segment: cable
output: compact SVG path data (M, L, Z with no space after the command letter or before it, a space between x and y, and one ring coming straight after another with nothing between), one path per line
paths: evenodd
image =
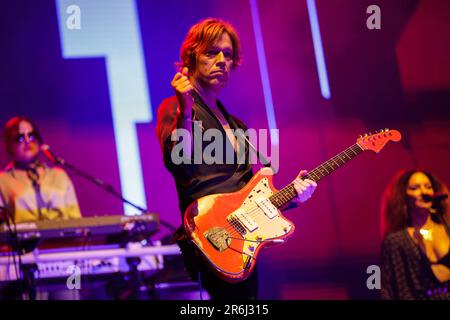
M202 287L201 272L199 268L198 272L199 286L200 301L201 300L203 300L203 296L202 291L203 291Z
M22 276L21 271L18 271L22 264L21 257L21 251L19 241L16 224L15 223L14 218L9 209L0 205L0 210L6 213L5 218L5 222L8 229L9 239L13 260L14 267L17 280L21 280ZM16 261L16 253L18 254L19 264L19 269ZM14 231L12 227L11 228L10 220L14 227ZM9 270L9 264L8 267Z
M15 255L14 246L11 246L11 243L10 246L8 253L8 257L7 272L9 275L9 268L10 260L11 255L13 259L14 270L17 280L19 276L20 277L17 264ZM1 210L6 213L4 221L5 225L6 224L8 231L9 242L13 242L12 241L14 237L13 231L11 227L9 219L10 219L9 215L9 211L4 207L0 206L0 210Z
M244 238L240 238L228 236L227 239L233 239L238 240L251 242L258 243L268 242L275 243L283 243L286 242L282 239L272 239L256 240L252 240Z
M23 273L22 252L20 241L17 230L17 226L15 222L14 216L8 208L4 207L0 207L3 211L7 213L6 218L6 222L9 227L8 228L10 232L11 244L13 251L13 262L15 266L16 277L19 284L24 280L24 285L27 290L29 290L29 286L28 279ZM17 263L16 263L14 251L18 254L19 268L17 271ZM30 291L28 291L28 297L30 300L36 298L31 296ZM9 224L10 219L14 228L12 229Z

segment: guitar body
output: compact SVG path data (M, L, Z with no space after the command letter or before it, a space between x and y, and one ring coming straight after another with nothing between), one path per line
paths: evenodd
M198 248L217 274L223 279L230 282L239 282L247 278L254 268L259 251L265 246L276 243L281 243L294 233L294 224L285 218L277 208L272 205L268 199L273 193L277 192L272 183L273 171L268 168L263 168L248 182L246 186L237 192L209 195L201 198L191 204L186 211L184 217L184 225L186 233Z
M239 282L247 278L254 268L259 251L265 246L283 242L294 233L294 224L285 218L277 208L281 208L296 197L297 193L292 183L279 191L275 189L272 183L273 171L268 168L262 168L239 192L209 195L201 198L191 204L186 211L184 217L184 228L192 243L196 245L205 259L216 273L225 280L231 282ZM397 142L401 140L401 134L396 130L385 129L373 134L360 136L356 143L314 169L301 179L310 179L317 182L364 151L369 150L377 153L390 141Z

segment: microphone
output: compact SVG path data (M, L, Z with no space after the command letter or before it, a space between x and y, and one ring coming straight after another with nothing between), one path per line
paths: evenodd
M65 161L61 158L56 156L52 151L50 148L50 146L46 144L42 144L40 148L40 150L45 156L49 161L55 164L61 164L63 165Z
M448 198L448 194L440 193L438 193L433 195L423 194L422 197L423 201L426 202L432 202L434 203L442 201Z

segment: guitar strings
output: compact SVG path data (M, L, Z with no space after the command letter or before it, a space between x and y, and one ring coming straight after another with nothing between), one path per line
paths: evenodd
M312 175L316 175L315 171L322 167L328 175L329 174L350 160L351 160L356 156L363 150L358 144L355 144L338 154L333 157L329 160L323 164L312 170L309 174ZM239 235L244 236L237 230L240 226L233 222L227 220L228 226L224 227L225 231L232 235ZM256 206L245 214L252 218L256 218L258 213L262 213L260 207ZM332 160L337 166L337 168L333 168L331 164ZM242 227L242 228L246 229L245 225L240 222L239 223ZM345 154L349 159L340 158ZM348 154L349 151L353 152L355 154ZM340 166L338 161L339 159L342 163ZM327 169L327 163L330 168ZM330 172L328 169L331 169Z
M363 151L358 144L355 144L338 154L333 157L329 160L323 164L312 170L309 174L317 175L313 172L317 170L321 167L325 170L327 174L329 174L359 154L357 151ZM234 224L230 221L227 221L229 225L223 228L232 235L239 235L244 236L236 229L240 228ZM258 214L262 213L260 207L256 206L246 213L249 217L255 218ZM330 171L328 171L326 165L332 161L337 164L337 168L334 168L329 164ZM349 159L341 158L344 153ZM350 155L346 153L351 150L355 155L350 154ZM339 160L343 163L340 166L337 160ZM244 229L246 227L239 222Z

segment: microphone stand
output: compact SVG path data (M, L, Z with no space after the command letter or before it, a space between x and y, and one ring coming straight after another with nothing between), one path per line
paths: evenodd
M433 201L432 206L430 209L430 212L437 215L443 224L448 236L449 236L450 239L450 228L447 217L447 213L443 211L442 211L438 209L442 209L442 206L439 206L438 203L440 201Z
M91 175L79 169L75 166L60 157L54 157L54 161L52 162L63 167L71 170L82 177L94 184L100 187L120 200L125 203L128 204L137 209L143 214L148 213L148 210L139 206L124 198L120 193L116 191L112 185L108 184L102 180ZM167 228L172 231L176 231L175 227L168 223L159 219L160 224L164 225Z
M75 166L69 163L62 158L53 155L54 163L63 167L71 170L84 178L89 181L100 187L115 197L139 210L143 215L149 211L141 207L124 198L120 193L116 191L112 185L106 183L102 180L91 175L79 169ZM128 275L124 279L133 289L131 293L127 293L127 295L131 294L130 298L139 299L141 293L140 289L144 284L141 280L137 267L141 261L140 257L132 258L131 257L126 259L129 269ZM159 223L163 225L174 233L177 229L170 224L166 222L159 219Z
M20 238L19 238L15 221L15 217L7 207L0 206L0 212L5 212L5 221L0 221L6 224L9 234L9 239L8 243L13 251L13 258L14 268L16 275L18 285L17 290L13 288L13 292L12 296L7 298L12 298L16 299L19 294L24 298L22 295L26 292L30 300L36 300L36 285L34 273L37 271L37 264L26 265L22 263L22 258L23 250ZM18 256L19 268L17 269L15 254Z
M450 238L450 227L448 222L447 215L445 212L438 212L438 214L442 223L443 224L449 238Z

